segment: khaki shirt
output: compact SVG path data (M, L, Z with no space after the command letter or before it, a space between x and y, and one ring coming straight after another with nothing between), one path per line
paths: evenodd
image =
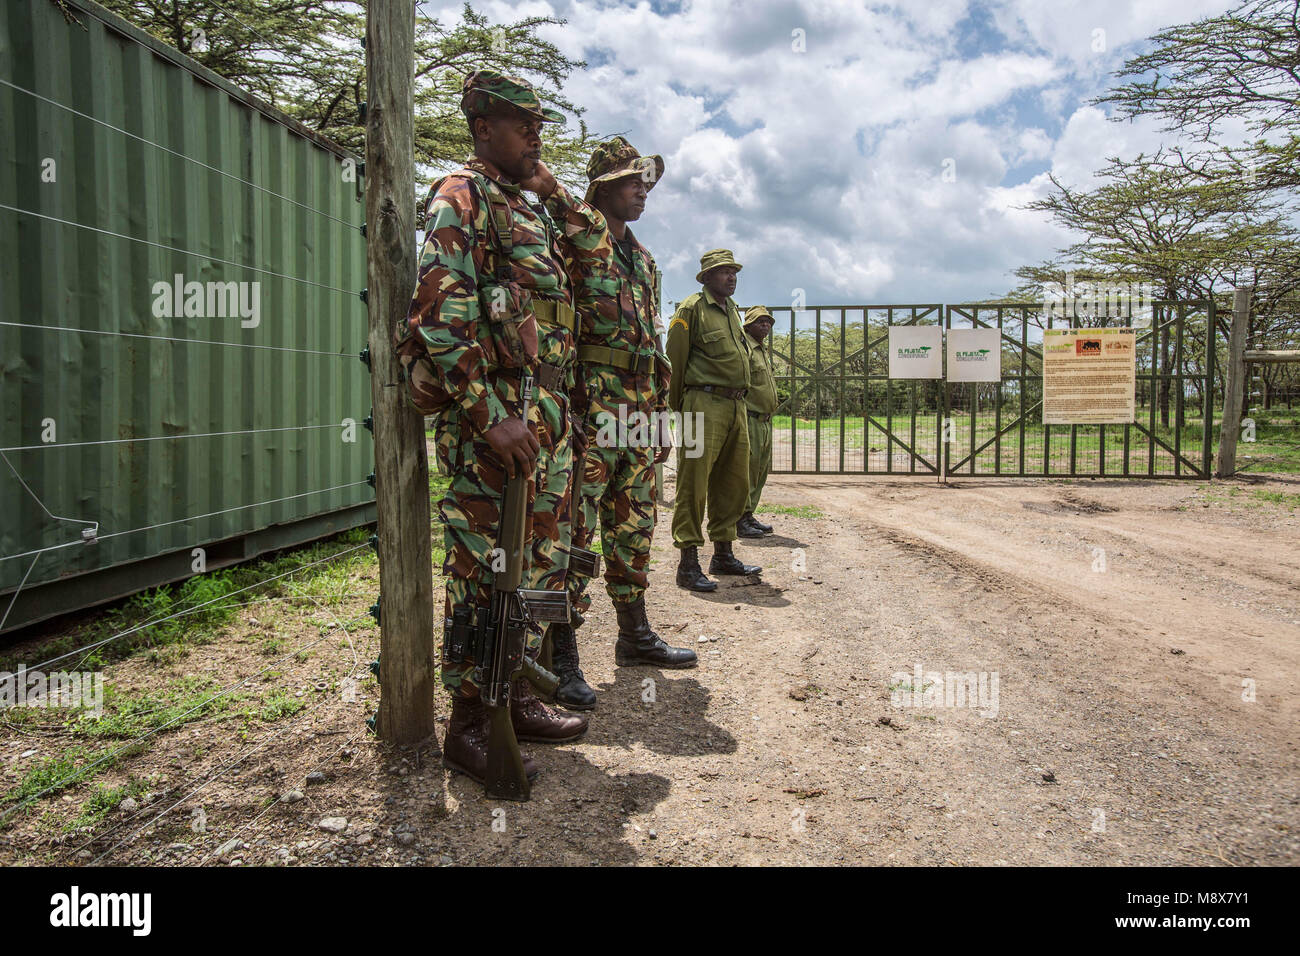
M750 375L751 383L746 398L747 410L762 415L770 415L775 412L778 402L777 388L771 368L771 362L763 343L756 341L745 332L750 351Z
M681 411L683 392L687 386L711 385L729 388L744 389L750 386L750 360L738 309L732 298L720 304L707 289L690 296L682 302L669 323L667 353L672 369L668 406L674 411Z

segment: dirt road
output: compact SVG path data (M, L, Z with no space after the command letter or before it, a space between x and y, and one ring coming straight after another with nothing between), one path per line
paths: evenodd
M492 804L465 778L447 775L429 755L403 757L356 733L374 698L319 707L275 747L204 790L208 832L190 833L188 805L170 830L148 831L105 861L346 863L791 864L1294 864L1300 859L1297 682L1300 671L1300 483L1292 478L1246 483L961 480L941 489L932 480L777 476L764 501L799 513L767 515L777 535L737 546L742 558L765 566L761 583L729 578L715 595L678 591L666 514L656 535L650 613L665 639L697 648L702 664L691 672L613 667L614 615L602 591L581 637L584 666L601 700L585 740L558 748L531 747L544 773L529 804ZM348 651L303 668L352 667ZM307 795L293 804L270 804L292 787ZM338 835L319 828L330 816L347 819Z

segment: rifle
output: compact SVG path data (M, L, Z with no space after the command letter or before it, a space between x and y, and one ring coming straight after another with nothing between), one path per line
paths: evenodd
M581 456L575 456L571 489L571 513L575 519L582 515L582 493L585 477L585 470L588 448L585 439L585 422L588 409L583 408L576 427L584 430L584 447ZM579 576L589 579L599 576L601 557L597 552L576 546L571 543L569 550L569 571ZM579 378L574 392L585 393L585 377L579 363L576 374ZM589 540L599 531L599 519L597 515L597 526L594 530L585 528Z
M476 649L476 679L491 721L484 791L489 798L527 801L531 793L510 716L510 696L514 680L521 676L532 682L543 696L553 696L559 679L526 657L525 646L529 624L569 620L568 592L521 588L529 475L518 472L505 482L497 547L504 553L505 565L502 571L495 573L490 607L479 611L481 622L477 630L482 646ZM534 385L532 372L522 373L522 418L527 423Z

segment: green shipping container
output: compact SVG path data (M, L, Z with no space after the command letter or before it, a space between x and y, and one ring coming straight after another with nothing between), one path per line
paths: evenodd
M5 1L0 11L0 448L0 631L192 575L200 547L208 570L374 520L373 441L362 423L370 412L369 371L357 357L367 338L366 308L357 296L366 279L358 158L88 0L66 0L72 23L48 0Z

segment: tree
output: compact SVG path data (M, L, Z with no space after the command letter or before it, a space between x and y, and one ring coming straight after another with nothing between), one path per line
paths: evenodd
M360 117L365 88L364 3L352 0L102 0L109 9L322 134L358 153L364 152L364 124ZM586 185L582 172L593 144L578 106L563 96L562 85L571 72L587 64L567 57L537 33L540 27L565 23L555 17L529 16L508 24L493 24L466 2L458 22L446 23L417 11L415 27L415 152L422 176L457 164L472 150L468 129L459 108L462 79L477 68L491 68L530 80L546 103L578 117L576 129L546 130L546 159L557 175L571 185Z
M1165 132L1185 132L1214 147L1214 159L1202 172L1219 180L1230 178L1251 191L1268 193L1300 187L1300 0L1248 0L1230 12L1165 30L1151 38L1155 49L1127 61L1116 76L1135 78L1095 99L1095 103L1115 106L1114 121L1149 115L1163 120ZM1217 142L1224 120L1244 118L1257 140L1240 147L1221 147Z
M1253 285L1271 275L1277 287L1270 294L1294 290L1298 277L1284 272L1300 252L1300 242L1278 202L1261 193L1242 190L1236 183L1209 179L1175 161L1162 149L1153 156L1140 155L1130 161L1112 157L1098 175L1103 184L1091 190L1073 189L1051 175L1052 193L1025 207L1049 213L1056 221L1084 237L1046 263L1021 267L1014 273L1025 283L1015 294L1044 290L1050 284L1063 284L1064 275L1073 273L1077 284L1150 284L1155 299L1209 299L1240 284ZM1159 329L1156 360L1158 369L1171 371L1171 332L1167 323ZM1158 397L1162 425L1170 426L1170 381L1161 379ZM1226 335L1227 315L1219 320Z

